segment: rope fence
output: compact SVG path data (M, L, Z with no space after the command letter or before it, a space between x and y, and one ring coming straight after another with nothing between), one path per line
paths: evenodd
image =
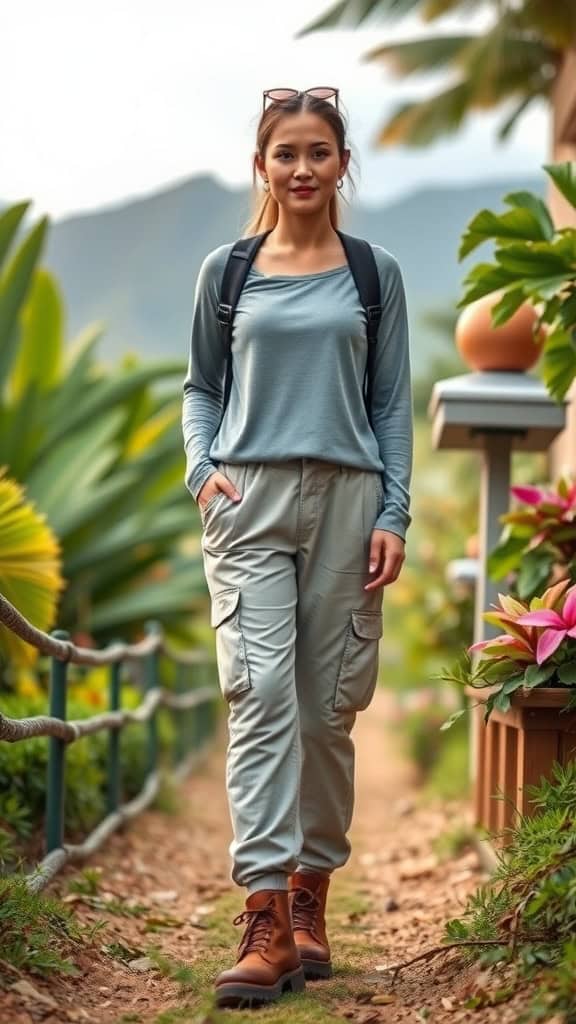
M203 757L215 732L220 691L218 686L205 680L216 678L215 662L207 651L178 651L167 643L160 625L152 622L146 625L146 638L132 645L118 640L102 649L83 648L73 643L65 631L57 630L48 635L34 626L0 593L0 622L23 640L51 658L49 698L49 714L21 719L10 718L0 713L0 742L24 742L33 737L47 737L49 744L45 822L45 856L27 877L28 889L38 892L69 862L79 861L96 852L118 828L139 814L153 802L160 788L158 718L159 708L168 708L173 714L176 740L172 773L176 780L182 779ZM107 814L80 845L66 844L64 839L66 747L82 738L108 730L107 777ZM109 710L78 721L67 719L67 672L69 663L96 666L109 666ZM147 724L146 777L140 792L128 802L121 804L121 779L120 732L131 724ZM122 709L121 669L126 662L142 663L145 693L141 702L135 709ZM176 691L160 686L160 659L163 655L176 665ZM192 675L192 687L186 688L186 675Z

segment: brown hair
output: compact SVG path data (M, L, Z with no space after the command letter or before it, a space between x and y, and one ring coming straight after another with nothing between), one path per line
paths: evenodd
M331 102L302 93L286 101L279 103L272 102L263 113L258 124L256 136L256 150L263 161L272 135L277 126L286 115L297 113L303 110L318 115L327 123L335 136L340 157L342 158L347 147L346 138L347 127L344 117ZM251 211L248 221L244 224L242 238L273 229L278 219L278 204L269 192L261 192L258 188L259 176L254 155L252 166L252 182ZM330 201L329 210L330 220L334 228L340 227L341 216L339 193L335 192ZM355 191L354 180L347 168L346 175L350 179L352 193Z

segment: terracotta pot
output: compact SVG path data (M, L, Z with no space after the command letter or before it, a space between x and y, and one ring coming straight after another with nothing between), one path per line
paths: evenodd
M533 307L528 303L524 303L504 325L496 328L491 325L491 309L499 300L501 293L491 293L465 307L458 318L455 335L456 345L463 359L471 369L481 371L526 371L537 362L544 333L541 329L538 340L534 339L532 331L537 315Z

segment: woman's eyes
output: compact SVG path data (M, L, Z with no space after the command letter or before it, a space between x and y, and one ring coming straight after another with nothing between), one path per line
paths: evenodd
M316 151L314 155L322 158L327 157L330 155L327 151L323 151L319 150L321 151ZM288 151L284 151L276 155L280 158L287 156L292 156L293 154Z

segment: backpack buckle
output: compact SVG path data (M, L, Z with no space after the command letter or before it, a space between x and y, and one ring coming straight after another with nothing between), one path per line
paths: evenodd
M377 339L377 333L379 322L381 318L382 309L381 305L372 305L366 307L367 321L367 332L368 342L375 343Z
M232 306L224 303L218 303L217 320L220 325L224 327L230 326L232 322Z

